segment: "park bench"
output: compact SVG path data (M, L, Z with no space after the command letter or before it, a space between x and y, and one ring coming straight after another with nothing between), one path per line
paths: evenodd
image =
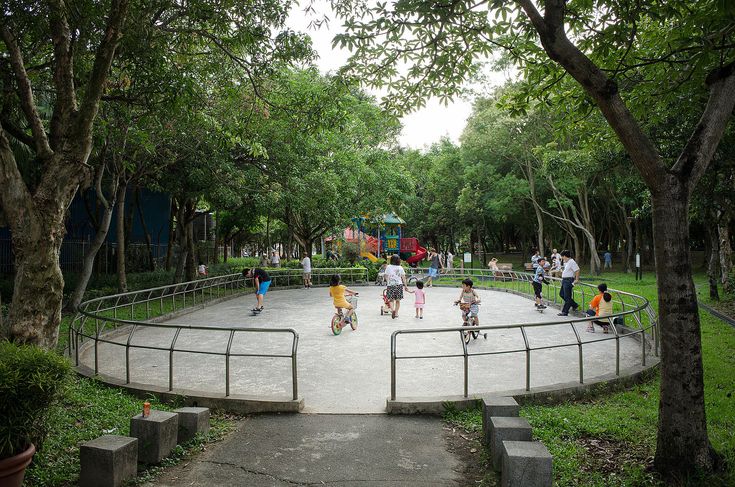
M524 263L524 270L528 272L532 271L534 270L533 263Z
M511 263L497 263L498 270L505 271L511 271L513 268L513 264Z

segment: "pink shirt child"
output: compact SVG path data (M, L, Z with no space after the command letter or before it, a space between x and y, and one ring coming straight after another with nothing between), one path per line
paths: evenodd
M425 294L423 290L424 289L417 289L414 291L415 297L415 308L418 309L423 309L425 302Z

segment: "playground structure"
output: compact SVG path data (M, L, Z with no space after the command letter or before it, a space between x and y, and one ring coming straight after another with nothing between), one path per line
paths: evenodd
M378 261L378 256L383 254L387 255L398 254L405 258L406 262L410 264L418 263L429 255L427 249L420 245L417 238L403 236L403 227L406 222L392 212L381 216L379 220L362 217L352 219L354 226L346 228L341 237L344 242L353 243L359 246L360 256L374 262ZM339 248L341 242L334 237L325 240L325 242L336 241Z

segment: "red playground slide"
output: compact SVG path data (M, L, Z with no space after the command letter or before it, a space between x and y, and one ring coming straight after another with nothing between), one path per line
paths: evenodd
M426 248L419 246L416 252L416 254L406 259L407 264L412 264L417 263L426 258L428 254L428 252Z

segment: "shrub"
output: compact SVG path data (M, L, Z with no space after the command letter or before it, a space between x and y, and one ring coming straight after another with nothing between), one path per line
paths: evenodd
M47 423L46 419L49 407L58 396L60 390L70 370L68 362L58 354L27 345L16 345L4 340L0 345L0 424L0 459L8 458L24 451L32 442L39 450L47 433Z
M357 262L360 258L360 250L357 244L349 242L347 242L342 246L342 251L344 259L348 261L352 265Z

